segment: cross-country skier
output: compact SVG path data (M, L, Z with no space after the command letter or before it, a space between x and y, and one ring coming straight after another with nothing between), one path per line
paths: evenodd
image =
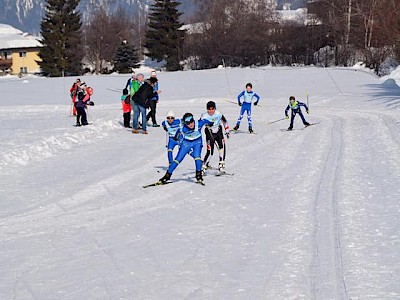
M201 131L203 126L207 124L212 126L212 122L206 120L202 120L196 121L191 113L185 113L182 119L183 125L177 132L176 137L180 142L180 147L178 152L175 158L170 165L166 173L158 182L165 183L170 179L173 172L183 159L188 154L193 157L195 161L196 175L196 179L198 183L203 184L203 179L201 170L202 168L202 164L201 153L203 145L202 136Z
M225 163L226 149L224 135L224 130L228 139L229 137L229 126L227 121L223 114L216 110L216 105L214 101L209 101L206 105L207 111L201 115L200 119L205 119L213 122L213 126L206 126L205 131L207 151L205 156L203 160L203 165L202 169L204 174L205 170L210 168L210 162L214 152L214 144L217 144L218 151L219 157L219 168L218 166L220 172L225 172Z
M289 118L288 113L289 109L291 109L291 116L290 125L287 130L289 130L289 131L293 129L293 125L296 114L299 114L301 118L303 123L305 126L309 126L311 124L306 121L302 112L301 109L302 106L305 107L307 115L309 112L309 110L306 104L299 101L296 101L294 96L290 96L289 99L289 103L286 108L285 111L285 115L287 119Z
M175 147L179 145L178 139L176 137L177 131L180 129L181 125L181 120L179 119L175 119L175 115L173 111L172 112L171 110L167 112L166 118L167 119L162 122L163 129L167 132L168 136L168 141L166 146L168 150L167 151L167 155L169 164L170 166L173 160L173 151Z
M237 97L238 105L241 106L241 110L236 125L233 129L234 130L238 130L242 119L245 112L247 112L247 116L249 129L249 133L253 133L251 115L251 105L253 101L254 97L256 99L253 105L257 105L260 99L260 97L253 91L252 90L252 86L251 82L246 84L246 89L240 93ZM240 101L241 97L243 97L243 102Z

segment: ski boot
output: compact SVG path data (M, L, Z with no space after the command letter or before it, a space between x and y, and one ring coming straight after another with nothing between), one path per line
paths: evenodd
M163 177L161 178L160 178L159 182L164 183L170 180L172 174L167 171Z
M237 131L239 129L239 125L237 123L236 126L232 129L235 131Z
M218 168L221 173L225 173L226 172L225 169L225 163L224 161L220 161L219 164Z
M79 123L78 121L75 126L78 127L82 126L81 125L80 121Z
M203 181L202 171L196 171L196 179L199 184L204 184Z
M254 132L251 126L249 126L249 132L250 134L254 133Z
M201 172L202 176L206 175L205 174L205 171L212 168L211 167L209 164L209 162L205 163L207 164L203 164Z
M293 128L292 127L288 127L287 131L291 131Z

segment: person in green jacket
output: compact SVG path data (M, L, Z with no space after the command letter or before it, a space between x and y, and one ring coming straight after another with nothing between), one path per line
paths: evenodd
M136 77L136 80L131 80L130 89L130 96L131 107L133 108L135 104L133 101L133 96L139 89L144 82L144 76L142 73L138 73ZM132 128L133 126L133 119L132 121Z

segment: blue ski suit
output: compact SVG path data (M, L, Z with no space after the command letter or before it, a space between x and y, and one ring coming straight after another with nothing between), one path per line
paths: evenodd
M254 91L246 92L248 91L243 91L237 96L237 100L240 107L241 105L241 110L236 125L239 126L241 121L243 118L245 112L247 112L247 116L248 122L249 127L252 127L251 112L251 105L254 98L256 99L253 105L257 105L260 99L259 95L257 95ZM243 102L242 104L240 100L242 96L243 98Z
M162 122L162 125L165 131L167 132L168 136L168 141L166 146L168 150L167 151L167 155L169 164L171 164L173 160L173 151L175 147L179 145L178 139L175 138L177 134L177 131L181 128L182 124L181 120L179 119L175 119L171 124L167 121L166 120Z
M167 172L171 174L176 168L188 153L194 158L195 162L196 171L201 171L202 167L201 151L202 151L203 144L201 131L203 126L207 124L211 126L214 123L207 120L200 120L195 122L194 128L190 129L184 122L182 127L177 130L175 137L176 140L179 140L180 147L178 152L175 158L170 165Z

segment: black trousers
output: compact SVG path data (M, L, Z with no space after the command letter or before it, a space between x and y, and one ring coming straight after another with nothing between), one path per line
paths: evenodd
M87 119L86 111L84 107L78 107L76 108L77 112L77 124L86 125L88 124Z
M131 112L125 112L124 114L123 112L124 127L130 127L130 122Z
M214 144L217 144L217 148L219 149L223 149L223 153L222 157L219 157L219 160L225 161L226 152L225 141L223 135L222 127L220 126L218 131L217 133L213 133L210 129L206 128L205 130L206 140L206 145L207 149L206 154L203 160L204 164L208 163L214 153Z
M152 120L153 125L156 124L157 124L156 117L156 111L157 101L155 100L149 100L150 107L150 111L148 113L146 117L147 121L151 118Z

